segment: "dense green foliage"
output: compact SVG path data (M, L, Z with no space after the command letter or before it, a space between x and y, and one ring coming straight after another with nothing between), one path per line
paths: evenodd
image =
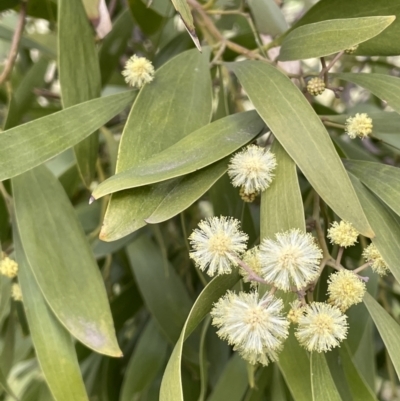
M400 391L400 132L400 6L398 0L154 0L147 3L141 0L0 0L0 273L14 266L7 257L18 262L18 274L0 275L0 400L35 401L301 401L396 400ZM361 273L368 285L363 300L345 311L349 327L346 339L330 352L309 352L298 344L296 325L292 325L277 362L265 366L248 364L229 344L219 338L209 312L227 290L250 292L251 288L234 267L231 273L210 277L191 261L189 236L201 220L211 216L229 216L239 219L250 249L278 233L294 229L310 233L322 250L320 276L303 288L276 292L288 313L295 298L308 303L328 301L327 282L330 274L343 267ZM251 202L244 202L226 174L232 155L254 142L271 150L278 161L271 185ZM331 224L343 220L352 224L359 235L356 245L346 248L328 240ZM371 240L390 273L379 277L362 256ZM134 54L149 59L154 69L144 60L149 75L142 86L136 73L126 72ZM351 129L357 113L368 113L364 118L364 134ZM258 283L258 292L275 291L275 283Z

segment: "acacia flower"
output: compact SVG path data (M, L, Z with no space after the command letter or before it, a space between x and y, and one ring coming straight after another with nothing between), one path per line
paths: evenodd
M15 283L13 283L11 289L11 297L16 301L22 301L22 294L21 289L19 284Z
M347 318L337 307L321 302L314 302L306 307L304 315L299 318L298 325L295 335L301 345L306 348L309 352L326 352L339 345L340 342L345 339L348 331Z
M314 96L317 96L321 94L325 91L326 86L324 80L318 77L313 77L315 78L310 79L307 84L307 92Z
M199 228L194 230L189 239L193 250L188 255L194 260L199 269L203 271L207 270L207 274L212 277L215 273L224 274L231 272L231 266L237 266L237 256L242 254L246 249L246 243L249 237L239 229L240 223L237 219L222 216L220 217L213 217L202 220L199 224Z
M248 266L256 275L261 276L261 263L259 255L259 247L257 246L245 252L243 256L243 262L247 264ZM257 286L257 283L256 283L249 278L249 274L244 268L240 266L239 269L240 274L243 276L243 281L246 282L250 282L252 286Z
M365 113L356 113L355 116L347 118L345 125L345 130L349 137L353 139L358 136L363 139L372 133L373 124L372 123L372 119Z
M273 177L272 171L277 167L276 159L274 154L264 148L254 145L250 145L235 155L231 159L228 168L228 173L234 187L241 187L243 195L251 196L267 189L271 184Z
M276 360L276 356L282 346L282 342L288 335L288 329L289 323L286 318L282 316L283 300L270 295L266 295L260 299L257 292L246 293L242 292L236 294L229 290L225 295L216 302L210 313L213 319L212 324L220 329L216 332L220 338L226 340L247 360L253 364L259 362L267 365L269 360Z
M298 289L303 287L307 284L316 279L319 273L319 264L322 257L322 251L316 244L311 234L302 232L298 229L292 229L286 232L275 234L276 240L268 239L264 239L260 246L260 257L262 268L262 277L267 281L273 283L276 287L285 291L290 291L291 285L295 285Z
M0 273L5 276L12 278L16 277L18 272L18 264L7 256L5 256L0 262Z
M348 54L352 54L358 49L359 45L357 44L347 49L345 49L345 53Z
M382 257L380 253L376 247L372 242L368 247L365 248L363 252L363 256L366 261L371 263L371 267L373 271L382 276L387 274L390 270L389 270L388 266Z
M289 321L293 323L298 323L300 317L303 316L304 312L306 308L306 305L302 304L299 300L293 301L295 302L290 303L291 308L287 316Z
M126 83L133 87L136 87L140 89L143 85L152 81L154 77L154 68L152 64L149 60L144 57L140 57L133 55L126 63L125 68L122 72L122 74L125 78Z
M352 224L345 221L341 221L340 223L336 222L335 221L332 225L330 229L329 227L327 236L330 240L332 244L336 244L342 247L346 247L353 246L357 242L358 234L357 230L352 226Z
M328 285L329 303L339 308L343 313L351 306L359 303L362 301L366 288L365 283L361 280L351 271L343 269L338 272L330 275L328 280L329 284Z

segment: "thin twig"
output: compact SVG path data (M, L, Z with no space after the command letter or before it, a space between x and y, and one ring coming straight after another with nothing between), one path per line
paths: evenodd
M344 249L344 247L340 247L338 251L338 254L336 260L336 264L339 265L340 265L341 260L343 255Z
M323 67L319 75L320 79L321 78L326 75L337 61L343 56L344 52L343 50L336 55L328 65L328 66ZM322 63L322 60L321 61Z
M362 271L371 266L371 262L368 262L364 264L357 268L353 270L353 273L357 274L358 273Z
M259 276L244 262L236 255L235 256L236 260L241 267L250 275L248 277L251 281L255 281L260 283L269 285L270 283L266 281Z
M27 10L27 0L22 1L18 20L16 29L14 33L9 54L4 68L0 76L0 85L4 83L8 78L14 66L15 61L17 56L20 42L24 28Z

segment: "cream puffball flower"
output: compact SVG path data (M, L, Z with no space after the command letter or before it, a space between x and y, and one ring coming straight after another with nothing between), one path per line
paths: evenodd
M18 272L18 263L6 256L0 261L0 273L5 276L12 278L16 277Z
M390 271L386 263L382 257L380 253L376 247L372 242L368 247L365 248L362 255L366 261L371 263L371 267L373 271L382 276L385 275Z
M19 284L15 283L13 283L11 289L11 297L16 301L22 301L22 292Z
M260 257L262 268L262 277L267 281L274 284L276 287L288 292L293 284L299 290L318 277L319 271L319 264L322 257L322 251L316 244L311 234L303 232L298 229L293 229L283 233L277 233L275 241L271 239L264 239L260 245Z
M275 155L268 150L265 149L256 145L249 145L243 150L232 157L228 167L228 173L234 187L241 187L243 194L247 195L256 194L267 189L270 185L274 176L272 173L276 166L277 165Z
M133 87L139 88L140 89L143 85L152 81L154 77L154 68L152 64L149 60L144 57L140 57L133 55L127 62L123 71L122 70L122 74L125 78L126 83Z
M373 124L372 123L372 119L365 113L356 113L356 115L352 117L347 118L345 125L345 130L349 137L353 139L359 136L362 140L372 133Z
M261 276L261 263L259 255L259 247L257 246L253 248L245 252L245 253L242 257L244 263L248 265L248 266L257 276ZM239 271L243 278L244 283L245 282L250 282L252 286L257 286L257 283L253 281L249 278L249 274L247 270L240 266Z
M213 319L212 324L220 329L217 332L218 336L223 339L228 341L245 359L254 364L258 362L267 365L269 360L276 360L277 354L282 346L282 342L288 335L288 329L289 323L286 318L282 316L283 302L282 300L273 296L266 295L260 299L257 292L246 293L242 292L238 294L228 291L214 306L210 313Z
M363 297L366 290L366 286L364 282L357 277L354 273L348 270L343 269L338 272L330 275L328 281L328 285L329 303L339 308L343 313L351 306L362 302Z
M203 271L207 270L207 275L212 276L215 274L226 274L231 272L231 266L238 266L237 257L245 252L248 236L239 229L240 223L236 218L222 217L214 217L203 220L199 223L199 228L194 230L189 239L193 250L188 255L194 260L199 269Z
M337 346L346 338L348 329L347 318L337 307L320 302L314 302L307 306L304 315L299 318L298 325L295 335L301 345L309 351L326 352Z
M357 230L352 226L352 224L345 221L341 221L340 223L334 222L328 230L327 236L330 240L332 244L336 244L342 247L348 248L347 247L355 245L359 234Z
M299 301L297 300L291 303L290 304L291 308L287 316L289 320L293 323L298 323L299 320L302 315L303 317L304 312L306 308L306 305L304 305Z

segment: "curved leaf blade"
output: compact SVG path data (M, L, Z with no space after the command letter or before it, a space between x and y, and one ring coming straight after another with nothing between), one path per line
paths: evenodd
M400 18L400 6L397 0L381 0L377 2L376 0L321 0L316 4L295 24L294 28L307 24L321 21L341 18L356 17L380 16L395 15ZM400 34L400 21L398 17L391 26L379 35L361 44L357 50L356 55L366 55L375 56L379 55L386 56L395 55L400 55L400 47L397 39Z
M400 327L396 321L391 317L383 307L379 305L369 293L366 293L363 300L374 322L383 341L392 361L398 376L400 376Z
M351 73L342 73L338 74L335 74L335 76L346 81L349 81L365 88L381 99L386 101L397 113L400 113L400 78L390 76L381 74Z
M84 139L94 131L99 128L124 109L133 99L135 95L134 90L85 102L53 114L8 130L0 133L0 181L14 177L41 164Z
M331 401L342 401L342 400L332 377L327 363L325 357L324 353L319 353L313 352L310 357L311 367L312 398L313 401L318 401L322 400Z
M89 400L81 375L80 369L73 341L70 335L56 318L49 308L39 288L23 249L18 232L14 232L14 241L17 259L19 266L19 272L18 276L23 296L23 302L36 355L48 385L54 397L58 401L71 401L69 400L85 401Z
M232 274L219 276L213 279L203 290L195 302L188 316L178 341L175 346L171 355L162 380L160 394L160 401L184 401L183 396L181 373L181 364L183 344L184 342L209 312L213 304L217 300L240 279L239 273L235 270Z
M122 356L116 339L109 305L102 277L84 233L73 208L60 183L43 165L12 179L16 218L21 240L27 259L40 288L45 298L55 315L73 336L90 348L100 353L112 356Z
M284 61L299 60L325 56L350 48L376 36L388 27L397 18L394 16L378 16L376 17L350 18L344 19L332 19L301 26L293 30L285 37L280 51L279 60Z
M197 130L186 136L175 144L161 152L131 168L113 176L100 184L93 192L92 197L97 199L108 194L135 187L147 185L173 178L194 172L211 164L229 155L255 138L262 130L264 123L254 110L246 112L239 113L220 119Z
M213 184L227 171L227 165L229 160L226 158L206 168L177 180L175 184L170 190L155 209L153 213L149 217L145 219L146 223L151 224L156 224L167 220L171 218L185 210L210 189Z
M357 178L350 173L349 175L368 219L376 235L372 240L398 282L400 279L400 267L398 261L398 248L400 241L400 225L390 210L376 198L374 194L367 189Z
M351 160L344 161L346 169L356 176L358 178L387 205L398 215L400 216L400 206L399 202L400 196L400 169L396 167L385 165L381 163L377 163Z
M309 182L329 206L344 220L351 222L359 232L368 237L373 237L374 234L366 218L341 161L323 124L299 89L283 74L273 67L265 63L254 61L246 61L237 63L230 63L229 67L234 71L256 109L286 151L299 167ZM340 193L340 198L336 195Z
M133 106L123 131L120 145L116 173L120 172L128 169L173 145L187 135L210 122L212 106L211 79L209 69L209 50L205 49L202 55L194 49L182 53L170 60L157 70L154 81L142 88ZM128 190L113 194L107 209L100 235L101 240L113 241L131 233L145 225L144 219L148 218L168 192L168 187L162 184L155 189L150 187Z
M120 401L131 401L136 400L153 380L164 363L166 356L168 344L158 330L154 321L150 320L140 337L128 364L121 390Z
M81 0L60 0L58 4L58 67L62 102L64 109L100 96L101 80L98 57L92 30L86 15L85 9ZM98 133L96 132L74 146L78 169L86 186L90 185L94 178L98 149Z
M277 166L274 172L275 177L270 187L261 194L261 238L274 238L275 233L284 231L295 228L305 231L305 223L302 199L298 181L296 165L278 141L274 140L270 150L275 154L277 162ZM292 328L289 335L284 344L284 348L279 355L278 365L287 385L296 401L309 401L312 397L311 388L310 367L310 362L307 354L305 350L301 348L295 336ZM295 300L294 294L279 294L288 309L290 302ZM297 363L292 363L294 359Z

